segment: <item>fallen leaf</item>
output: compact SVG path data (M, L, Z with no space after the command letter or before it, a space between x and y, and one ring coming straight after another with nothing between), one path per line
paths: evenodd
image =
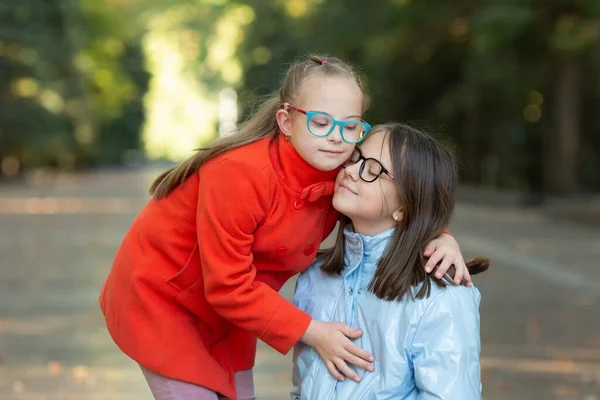
M12 386L13 392L18 393L23 392L25 389L25 385L20 381L14 381Z
M79 381L85 381L88 377L89 375L88 368L84 366L78 365L77 365L72 368L72 374L75 379Z
M61 364L59 362L55 361L50 361L47 366L49 372L53 375L57 375L61 372L62 368Z

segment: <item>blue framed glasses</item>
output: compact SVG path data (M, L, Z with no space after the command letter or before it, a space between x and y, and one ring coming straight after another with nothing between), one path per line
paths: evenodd
M285 110L291 109L306 115L307 119L307 128L312 135L320 137L325 137L331 134L334 130L336 126L340 126L340 133L343 141L350 144L355 144L359 143L365 139L372 126L362 120L353 120L343 121L337 120L324 112L308 111L292 106L287 103L285 103L279 107Z

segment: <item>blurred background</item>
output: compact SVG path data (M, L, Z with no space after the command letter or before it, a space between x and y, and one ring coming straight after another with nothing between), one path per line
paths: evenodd
M482 371L485 399L600 399L600 132L600 0L260 0L238 1L213 0L0 0L0 399L151 399L136 365L119 352L108 336L96 300L116 249L133 218L148 199L147 188L155 176L170 164L183 159L245 118L262 96L278 88L282 76L291 62L313 52L338 56L358 66L368 86L372 103L364 118L370 122L409 121L444 138L454 149L462 170L459 202L451 229L466 254L492 257L492 269L474 280L482 293ZM290 388L291 359L260 345L256 371L257 399L285 399ZM283 294L290 297L294 281L285 286Z

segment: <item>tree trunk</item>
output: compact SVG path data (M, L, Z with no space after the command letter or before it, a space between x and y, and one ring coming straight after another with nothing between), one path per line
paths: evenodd
M88 91L87 82L81 71L75 66L75 58L84 47L84 39L85 32L79 3L75 0L54 0L57 7L57 12L60 16L62 24L62 38L66 56L61 65L66 85L66 89L64 94L67 100L76 99L78 106L76 112L72 115L74 124L74 133L77 144L84 149L90 150L95 136L95 127L93 115L90 109L88 101Z
M570 56L565 56L560 61L560 67L555 87L555 128L551 135L552 139L549 148L549 156L547 160L546 186L554 193L566 195L574 193L578 187L578 154L580 131L580 117L581 79L580 67L577 60Z

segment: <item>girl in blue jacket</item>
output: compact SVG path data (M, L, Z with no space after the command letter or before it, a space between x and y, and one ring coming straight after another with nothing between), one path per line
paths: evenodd
M453 286L448 279L438 280L424 271L426 260L422 255L427 243L438 236L449 223L454 207L457 173L455 160L449 151L432 137L406 125L394 123L375 127L369 137L358 147L337 177L333 202L334 207L347 217L342 224L334 247L324 252L311 267L299 276L293 303L317 320L342 322L364 332L354 343L374 355L374 371L357 370L361 383L350 380L338 381L327 372L327 367L318 354L328 349L312 348L300 343L295 347L292 400L435 399L475 400L481 398L479 309L480 293L474 286ZM480 267L487 268L486 259Z

